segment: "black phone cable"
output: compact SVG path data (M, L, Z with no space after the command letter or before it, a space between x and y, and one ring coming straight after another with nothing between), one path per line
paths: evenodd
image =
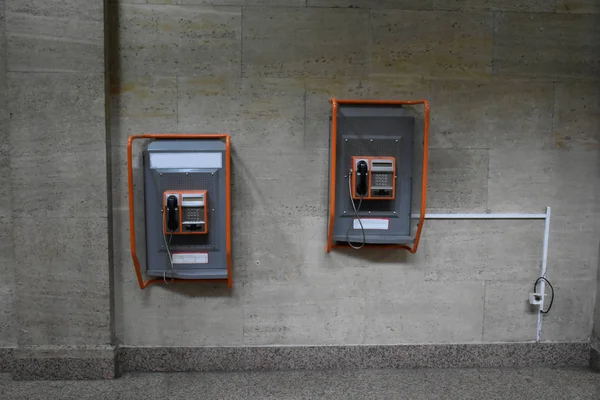
M540 306L540 313L545 314L547 314L550 310L552 306L554 299L555 294L554 293L554 289L552 285L549 280L542 276L537 279L534 284L534 293L537 293L536 289L538 284L541 280L545 281L549 286L551 289L551 298L550 303L547 310L542 310L543 305L543 303L541 308ZM542 298L544 296L543 292L542 294Z
M353 245L349 238L349 233L351 228L353 228L354 221L351 221L346 232L346 239L349 246L356 250L360 249L365 246L366 239L365 230L360 217L359 214L363 199L363 195L360 196L358 207L355 204L354 200L352 196L352 190L351 179L352 169L348 176L348 184L350 200L352 204L354 215L358 221L360 225L362 234L362 243L358 246Z

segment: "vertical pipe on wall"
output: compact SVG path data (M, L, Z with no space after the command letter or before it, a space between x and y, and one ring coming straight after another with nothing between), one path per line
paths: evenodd
M544 234L543 248L542 261L541 272L540 276L545 278L547 270L547 261L549 241L550 227L551 207L546 207L545 229ZM538 314L537 328L536 335L536 340L537 342L541 341L543 318L542 309L543 309L545 298L545 281L543 278L540 282L540 292L542 296L542 300Z

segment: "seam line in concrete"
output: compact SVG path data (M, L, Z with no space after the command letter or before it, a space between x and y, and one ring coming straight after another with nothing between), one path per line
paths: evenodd
M372 48L373 48L372 44L373 40L372 27L372 11L370 8L368 11L368 32L367 55L367 76L371 77L373 68L372 65L373 65L372 58Z
M240 9L240 78L243 78L244 72L244 58L243 60L244 49L244 6L241 6Z
M487 281L484 281L483 305L482 310L482 328L481 339L482 343L484 342L485 332L485 321L486 307L487 287Z
M496 72L495 62L496 58L496 42L497 16L497 12L493 12L492 15L492 42L491 63L491 75L493 76Z
M557 89L558 91L557 85L557 81L553 81L552 84L553 88L552 93L553 98L552 100L551 121L551 133L554 134L555 130L555 114L557 97Z
M176 97L175 108L176 108L175 112L176 118L176 128L179 132L180 130L180 121L179 112L180 92L180 77L179 75L174 79L176 79L175 83Z
M303 79L304 95L304 115L303 120L304 118L303 129L303 148L307 149L307 86L306 79Z
M486 195L485 202L485 209L487 213L489 210L489 200L490 180L490 165L491 151L488 147L487 152L487 162L486 169L487 167L486 176L486 188L485 197Z

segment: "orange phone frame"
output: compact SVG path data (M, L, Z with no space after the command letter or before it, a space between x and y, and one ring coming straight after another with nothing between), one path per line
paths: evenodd
M163 232L168 235L172 234L177 235L183 235L194 234L192 235L207 234L208 232L208 201L207 190L172 190L163 192ZM183 227L183 219L182 194L198 194L201 193L204 195L204 231L184 232ZM171 195L177 195L178 199L179 209L179 231L175 232L167 231L167 227L166 218L167 217L166 206L167 196Z
M352 193L353 199L358 200L362 199L365 200L391 200L395 199L396 189L396 160L394 157L384 156L380 157L376 156L352 156L351 160L352 168L351 182L352 186ZM392 160L394 168L393 168L392 191L392 197L382 196L371 196L372 178L371 180L372 172L372 160ZM364 196L360 196L356 194L356 173L355 168L357 160L367 160L369 167L368 184L367 193L370 195Z
M428 157L429 128L430 122L430 105L428 100L362 100L342 100L331 97L330 101L332 105L331 134L330 168L335 168L337 157L337 113L340 104L387 105L423 105L425 114L424 119L424 142L421 191L421 206L418 226L414 242L412 247L405 245L365 245L365 247L390 248L398 248L407 250L411 253L416 253L419 243L425 218L426 202L427 177ZM328 232L327 236L326 253L331 252L332 248L339 247L348 247L344 245L334 245L333 240L333 235L336 195L335 197L336 181L336 174L332 171L330 175L329 211Z
M131 254L139 287L143 289L152 284L160 283L164 282L163 279L155 278L144 281L141 271L139 260L137 256L135 229L135 206L133 186L133 156L132 145L134 140L141 139L208 139L221 139L225 141L226 147L226 161L225 165L226 181L226 251L228 275L227 279L184 279L174 278L172 282L184 282L188 283L195 282L226 282L229 288L233 288L231 248L231 155L230 136L227 134L143 134L139 135L133 135L128 138L127 156L128 168L128 189L129 211L130 243Z

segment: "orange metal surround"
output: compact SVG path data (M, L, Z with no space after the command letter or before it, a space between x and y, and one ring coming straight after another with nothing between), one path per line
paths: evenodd
M187 235L191 234L195 235L208 233L208 198L206 190L171 190L169 191L165 191L163 195L163 232L168 235L172 234L181 235ZM204 231L184 232L182 222L183 224L183 209L182 202L183 198L182 194L191 194L194 193L202 193L204 196L204 203L205 201L204 210ZM167 218L166 206L167 198L171 195L175 195L178 197L179 211L179 231L175 232L168 231L167 229L166 216Z
M424 143L423 158L421 192L421 207L418 226L413 246L411 247L404 245L390 245L384 246L390 248L399 248L407 250L411 253L416 253L419 243L425 218L426 202L427 177L428 157L429 126L430 122L430 105L428 100L410 100L406 101L398 100L340 100L333 97L330 101L332 105L331 138L330 168L334 169L336 164L337 154L337 112L340 104L387 105L416 105L423 104L425 113L424 120ZM336 175L333 170L330 176L330 194L328 234L327 239L326 251L329 253L332 248L341 246L333 244L333 232L335 209L335 199ZM383 247L380 245L365 245L365 247Z
M369 173L367 181L368 185L367 191L368 195L366 196L362 196L363 200L391 200L395 199L396 179L396 161L394 157L364 156L353 156L351 161L352 169L351 179L352 191L352 195L353 199L358 200L362 198L356 194L356 172L354 169L358 160L366 160L369 166ZM392 187L392 196L388 197L384 196L371 196L372 176L372 160L392 160L394 168L393 172Z
M133 187L133 156L132 145L134 140L141 139L224 139L226 144L226 235L226 247L228 279L173 279L174 282L227 282L229 288L233 288L232 271L231 248L231 163L230 135L226 134L142 134L140 135L133 135L128 138L127 156L128 168L128 189L129 211L130 243L131 253L138 282L140 288L143 289L152 284L163 282L163 279L149 279L144 281L142 275L139 261L136 250L135 225L135 215Z

